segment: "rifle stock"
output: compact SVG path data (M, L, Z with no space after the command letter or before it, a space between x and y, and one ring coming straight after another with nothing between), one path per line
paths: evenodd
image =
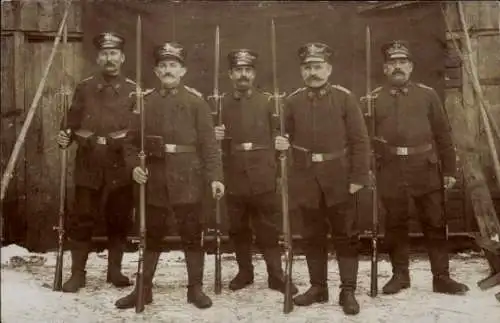
M290 225L288 187L287 151L281 151L279 156L280 164L281 198L283 230L284 239L283 240L285 263L284 277L285 281L285 288L283 310L285 314L290 313L293 309L292 280L293 252L292 245L292 235ZM271 45L272 57L273 79L273 94L275 113L278 114L280 122L280 135L285 137L285 119L283 106L281 103L281 99L284 95L279 93L277 78L276 42L276 31L274 19L271 22Z
M52 228L57 232L58 240L58 245L54 278L53 283L53 291L62 291L62 282L63 260L64 253L65 229L66 206L67 184L67 149L61 149L61 154L60 158L61 163L60 176L59 199L58 220L58 224ZM60 106L63 116L62 126L66 131L67 123L67 113L69 106L69 89L65 79L66 67L65 59L67 43L67 26L65 22L63 29L63 44L61 52L62 78L61 83L61 87L59 95L60 99Z
M215 230L216 238L215 264L215 280L214 291L217 295L221 294L222 289L221 254L221 237L222 239L220 227L221 223L220 206L220 198L216 198L216 226Z
M372 146L371 161L371 167L370 175L372 199L372 218L371 241L371 264L370 287L370 297L376 297L378 293L378 207L378 198L376 178L376 156ZM376 136L376 122L375 113L373 105L373 101L371 85L371 36L370 27L366 26L366 37L365 41L366 49L366 65L367 69L366 84L366 96L367 114L369 121L370 134L374 139Z
M140 184L139 191L139 238L138 249L139 257L136 278L137 297L135 309L136 314L144 311L144 253L146 246L146 184ZM141 85L141 60L142 38L142 29L141 18L139 15L137 19L136 36L137 41L136 54L136 89L135 93L136 97L136 105L140 112L140 151L138 156L140 161L140 167L146 172L146 157L144 149L145 112L144 110L143 93Z

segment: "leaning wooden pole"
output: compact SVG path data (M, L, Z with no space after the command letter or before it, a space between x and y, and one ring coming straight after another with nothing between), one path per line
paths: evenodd
M40 81L36 92L26 117L25 121L18 137L3 175L1 183L1 191L0 202L3 202L10 181L13 176L13 172L22 147L33 118L35 114L44 89L47 78L60 42L62 37L63 28L67 21L69 10L69 4L65 10L64 15L61 22L47 63L41 80Z

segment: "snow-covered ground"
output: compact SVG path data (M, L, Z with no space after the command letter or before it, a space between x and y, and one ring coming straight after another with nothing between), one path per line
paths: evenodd
M464 254L454 255L451 262L452 276L468 284L471 289L467 296L451 296L432 293L431 276L426 258L416 257L411 262L412 288L393 296L380 295L376 298L368 297L370 265L369 260L362 260L360 264L358 296L362 312L354 317L346 317L337 303L338 285L338 268L334 258L329 261L330 302L326 304L319 304L305 308L296 307L291 314L282 314L282 294L268 289L264 262L260 256L255 256L256 276L254 285L238 292L230 292L226 287L221 295L216 296L213 291L214 257L207 254L205 273L205 290L213 298L214 306L206 310L199 310L186 303L186 274L183 254L179 252L163 253L154 282L154 301L142 314L137 314L132 310L117 310L114 306L115 300L131 291L132 287L119 290L105 282L106 252L90 255L87 270L87 286L77 294L56 293L51 290L55 263L55 253L33 254L20 247L12 245L1 249L1 322L10 323L35 322L83 322L87 323L102 322L215 322L220 323L243 322L289 322L293 323L320 322L357 322L361 323L380 322L410 322L500 323L500 304L493 295L500 290L498 286L483 292L476 285L477 281L487 276L489 271L486 261L477 254ZM304 257L297 256L294 263L294 281L302 292L308 288L308 273ZM223 257L223 281L226 286L237 270L233 255L229 254ZM131 253L124 256L124 272L132 278L136 269L137 254ZM379 287L388 280L391 272L389 263L383 259L379 265ZM69 252L65 252L64 279L68 279L70 266Z

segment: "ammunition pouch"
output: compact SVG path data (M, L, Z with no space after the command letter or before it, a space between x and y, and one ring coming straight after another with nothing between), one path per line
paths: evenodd
M377 162L382 160L386 160L388 156L387 145L385 141L385 140L375 137L372 141L372 148L376 158Z
M79 129L75 131L74 130L73 136L76 142L78 143L79 147L86 148L92 148L95 141L95 133L88 130L83 129Z
M145 136L144 141L144 147L146 155L146 156L154 158L159 158L163 159L165 156L165 146L164 142L163 137L159 136L154 136L150 135L152 136Z
M128 134L128 130L120 130L108 134L108 138L107 136L109 148L113 150L118 150L122 148Z
M312 152L308 149L298 146L292 145L293 151L293 161L294 165L301 167L299 168L307 169L311 167L312 165Z

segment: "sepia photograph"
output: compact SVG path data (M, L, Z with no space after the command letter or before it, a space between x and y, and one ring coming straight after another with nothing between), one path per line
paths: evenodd
M500 1L304 1L144 0L1 0L0 257L0 323L198 322L203 323L274 322L313 323L353 322L358 323L500 323Z

